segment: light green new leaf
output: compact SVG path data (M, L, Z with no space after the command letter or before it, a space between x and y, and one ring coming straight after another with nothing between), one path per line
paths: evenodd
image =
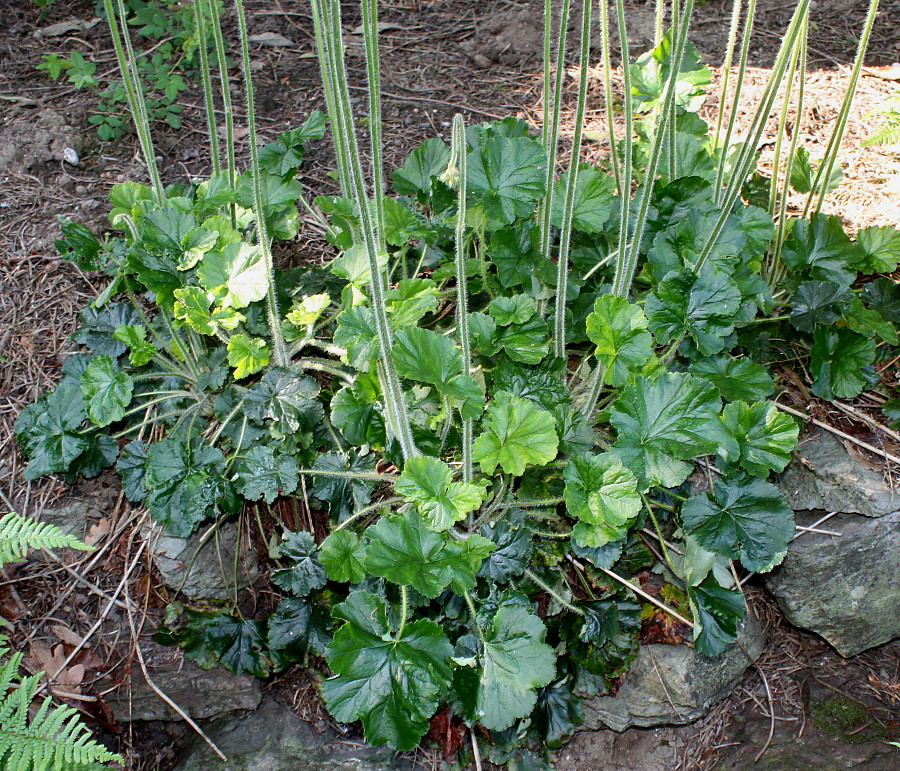
M469 536L471 543L452 541L446 533L436 533L428 528L423 517L414 510L401 515L384 517L367 530L368 542L365 565L369 572L400 585L411 586L426 597L436 598L451 582L460 593L474 586L476 574L484 557L493 549L493 543L477 535ZM479 549L483 543L488 551Z
M483 487L471 483L452 482L452 471L449 466L436 458L421 456L408 459L403 472L394 484L395 492L408 502L416 504L418 510L425 518L430 528L436 531L448 530L455 522L465 518L467 513L476 509L483 503L485 491Z
M352 592L346 601L333 609L333 615L346 622L337 631L327 650L327 661L334 675L322 684L322 694L330 713L341 722L362 721L366 739L373 745L388 744L396 750L413 750L428 729L428 721L443 699L452 679L451 660L453 648L438 625L428 620L417 620L405 625L398 639L388 620L388 610L381 598L366 592Z
M119 420L123 417L132 398L134 384L132 379L127 373L120 370L117 363L108 355L98 355L93 358L81 376L81 392L88 415L92 422L102 427Z
M878 379L872 367L876 352L876 342L847 329L819 327L815 332L811 355L810 371L815 379L811 389L814 394L826 399L839 399L853 398Z
M113 332L113 337L129 347L129 361L132 366L140 367L148 363L157 352L156 347L150 342L146 340L147 328L141 325L121 325Z
M330 534L321 544L319 559L329 579L343 583L356 583L363 580L367 574L364 566L367 548L365 543L361 541L357 535L348 530L339 530Z
M638 478L643 489L651 485L675 486L683 482L690 470L690 465L676 462L717 452L720 444L728 441L719 418L721 403L715 387L707 381L680 373L665 373L653 379L638 377L611 407L610 422L619 434L613 449L622 461Z
M215 230L211 230L201 227L196 227L187 232L182 238L182 257L177 266L178 270L188 270L193 267L210 251L216 246L220 234Z
M326 584L326 574L318 560L315 541L309 533L284 531L282 543L278 545L275 556L289 561L289 567L274 570L271 577L273 583L298 597L303 597Z
M708 493L692 496L682 507L681 516L685 532L695 538L704 548L731 559L739 559L744 567L753 572L767 572L780 563L786 554L788 544L794 532L793 512L785 500L783 493L771 483L742 474L727 476L717 481L714 487L714 500Z
M691 373L707 380L713 384L726 401L742 400L748 402L753 402L765 399L772 395L774 388L774 382L764 366L743 358L733 359L727 356L705 358L691 363Z
M667 274L647 299L645 306L650 328L659 342L665 344L688 334L694 340L703 356L718 353L725 347L725 339L734 329L735 314L742 303L740 291L733 278L709 264L698 275L690 271L680 271Z
M648 321L643 311L623 298L610 295L603 295L596 300L593 311L587 318L587 335L596 346L595 355L604 369L604 381L614 386L622 386L633 372L640 370L653 356L653 339L648 330Z
M206 254L196 270L198 279L205 289L215 292L222 307L242 308L265 297L268 289L269 278L259 247L245 242L227 244L222 252L215 252Z
M531 216L535 204L544 191L544 172L545 154L540 142L526 137L490 136L484 143L469 152L468 163L467 190L473 198L473 203L479 203L490 220L501 225L511 224L516 218Z
M416 324L421 318L438 307L439 302L436 283L429 279L415 278L398 281L397 287L385 292L385 300L390 323L393 329L398 329Z
M483 424L483 431L473 444L473 460L479 464L483 473L492 475L498 464L506 473L521 476L528 465L543 465L555 459L557 455L559 442L555 429L555 419L551 414L539 408L528 400L500 391L489 405Z
M623 466L619 459L608 453L598 455L585 453L572 457L564 472L565 486L564 494L567 512L581 521L575 527L574 538L581 547L595 548L623 538L642 508L642 501L637 490L638 480L632 472Z
M299 464L295 456L289 455L276 455L275 451L267 445L257 445L250 449L237 465L237 484L238 490L244 498L255 501L264 498L268 504L272 504L278 496L291 494L296 489L299 481Z
M781 472L791 460L791 454L797 443L799 428L795 420L781 411L773 403L763 401L749 405L741 400L725 406L723 417L725 427L739 447L739 458L727 458L730 463L736 462L752 475L766 479L771 471Z
M326 293L309 296L305 296L301 301L295 301L291 309L287 314L286 317L289 322L300 328L305 328L315 324L319 317L328 307L331 301L330 296Z
M215 307L210 310L212 299L211 294L198 287L191 286L173 290L173 294L176 300L173 307L173 313L176 318L184 322L198 333L211 336L216 334L221 330L233 330L246 319L242 314L232 308L222 307Z
M488 311L490 315L499 326L508 326L512 324L523 324L530 320L535 314L535 301L528 295L520 294L509 297L503 296L495 298L490 304Z
M234 377L238 380L260 371L269 363L269 354L266 342L259 338L250 338L243 334L236 334L231 336L227 344L228 362L234 369Z
M517 720L530 715L537 698L537 689L549 684L556 676L556 656L552 648L544 642L546 627L540 619L521 606L508 605L499 607L488 627L483 630L483 641L477 660L480 671L461 669L456 685L457 694L465 708L463 716L468 721L480 723L489 730L506 730Z

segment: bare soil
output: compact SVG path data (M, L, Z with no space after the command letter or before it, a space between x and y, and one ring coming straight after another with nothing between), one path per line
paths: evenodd
M141 515L123 502L113 473L71 488L58 479L25 484L11 426L19 410L55 384L80 309L96 295L104 280L60 261L53 247L61 215L103 230L109 186L123 180L145 181L134 136L102 144L87 121L96 99L35 69L44 54L77 50L98 64L98 76L113 77L115 61L104 22L49 38L41 32L59 21L95 19L94 0L59 0L41 14L29 0L4 0L0 38L0 366L0 491L4 507L32 515L73 497L91 502L86 536L94 538L101 557L66 557L67 563L27 563L0 577L0 612L14 623L13 641L39 666L35 651L68 652L103 618L73 662L84 667L74 700L104 738L129 755L130 769L166 769L173 763L172 737L156 729L115 725L96 683L113 671L126 689L128 672L137 668L128 616L110 600L130 564L139 562L125 590L149 618L132 618L139 635L152 633L154 616L168 599L141 553L135 525ZM844 767L888 769L898 753L883 741L896 732L900 694L897 647L887 646L846 662L819 640L787 627L769 602L755 603L771 629L768 652L733 696L698 724L677 731L581 734L561 754L560 769L649 769L651 754L663 769L827 768L837 758ZM421 139L448 135L452 116L459 111L470 122L515 115L537 125L541 114L541 56L542 4L539 0L393 0L381 3L386 164L393 169ZM900 0L883 0L841 152L844 181L825 207L853 227L900 223L900 148L860 148L878 121L872 114L895 86L889 65L900 60ZM307 6L302 0L246 0L251 34L276 32L290 41L285 47L252 47L260 132L265 142L303 121L312 109L324 109ZM798 131L813 157L822 154L832 129L867 6L866 0L814 1L806 109ZM184 128L155 127L164 182L180 182L206 174L209 164L201 93L194 87L184 94ZM760 0L740 123L763 86L792 8L781 0ZM731 2L697 2L694 40L709 65L721 64ZM331 251L311 218L294 241L278 250L283 264L328 260ZM333 193L331 147L323 140L309 152L302 177L309 196ZM817 706L834 696L862 706L867 724L829 732ZM351 71L362 112L364 96L360 40L351 32L360 21L349 3L345 15ZM652 35L653 1L630 4L631 47L643 49ZM587 131L602 137L604 116L598 68L592 72ZM304 714L317 713L313 688L302 675L285 681ZM776 723L770 751L758 763L753 759L768 738L772 704ZM600 158L609 150L603 140L593 140L585 150L589 158ZM772 136L762 148L764 164L771 161ZM238 154L246 157L246 132L240 133ZM244 110L236 97L236 123L243 126ZM234 17L226 15L230 41L235 39ZM571 113L566 113L562 130L571 129ZM844 430L868 431L847 421ZM599 62L599 30L594 41Z

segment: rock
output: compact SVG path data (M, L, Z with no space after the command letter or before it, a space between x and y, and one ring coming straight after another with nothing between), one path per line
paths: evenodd
M180 650L158 646L142 643L150 676L156 686L168 696L190 717L197 720L216 718L233 711L254 709L261 703L262 693L260 681L250 676L236 676L219 667L207 671L182 657ZM181 720L180 716L160 698L147 683L139 667L133 663L129 685L114 691L106 700L116 720L122 722L141 720ZM160 663L153 665L154 659Z
M243 538L237 568L237 577L234 569L238 526L235 521L228 520L219 527L217 536L210 537L201 545L206 528L202 528L187 539L172 536L156 525L148 535L153 541L153 559L166 585L193 599L223 599L233 596L235 589L241 590L259 577L259 564L251 545Z
M684 744L673 728L643 729L633 728L623 732L604 730L579 732L560 751L555 768L559 771L586 771L590 769L602 769L606 771L670 771L677 766L680 759L679 750Z
M271 698L266 698L258 710L240 716L222 718L205 727L205 732L227 757L227 762L221 761L204 741L198 737L174 771L387 771L411 767L396 760L390 750L372 748L354 736L341 737L334 730L324 726L318 732L311 724L299 719Z
M685 645L650 644L639 647L638 655L616 697L604 696L586 700L583 705L585 729L608 727L616 731L622 731L633 726L648 727L663 725L682 725L695 721L726 696L736 684L750 663L738 645L731 645L720 657L710 658L702 655ZM738 638L754 660L761 655L765 641L765 631L752 612L748 612Z
M851 656L900 636L900 581L900 511L877 518L843 514L830 518L824 527L842 534L837 536L808 533L793 541L782 564L765 577L766 585L791 623L819 634L843 656ZM798 525L809 525L820 518L821 512L798 512L796 516Z
M60 163L65 159L67 150L81 155L85 144L83 139L69 123L66 117L55 110L47 109L25 120L12 123L0 133L0 172L22 173L30 171L43 164Z
M66 534L71 535L79 539L83 539L87 533L88 521L88 514L93 510L90 505L82 501L74 501L64 505L44 509L40 512L39 521L54 525Z
M881 472L863 465L849 454L843 443L828 431L808 434L798 447L795 459L783 474L779 484L794 511L822 510L826 512L857 513L869 517L881 517L900 510L900 492L886 485Z

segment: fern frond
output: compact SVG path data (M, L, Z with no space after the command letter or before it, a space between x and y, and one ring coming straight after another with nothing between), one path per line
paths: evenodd
M890 122L884 126L861 142L861 146L866 147L900 144L900 122Z
M90 731L80 721L77 710L68 706L53 707L49 698L45 699L32 719L28 720L29 707L37 691L42 673L21 678L18 671L23 654L15 653L0 665L0 693L5 694L0 701L0 768L22 771L71 771L76 768L95 767L100 763L123 762L120 756L112 753L92 739ZM0 656L6 656L5 638L0 637Z
M73 536L65 534L56 526L20 516L11 512L0 518L0 565L23 559L30 548L70 548L84 550L91 549Z

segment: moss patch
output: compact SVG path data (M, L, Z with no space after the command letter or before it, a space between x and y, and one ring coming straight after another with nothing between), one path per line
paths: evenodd
M885 734L883 727L871 717L863 706L852 700L842 696L824 700L812 705L812 720L819 729L828 734L838 736L849 745L882 739Z

